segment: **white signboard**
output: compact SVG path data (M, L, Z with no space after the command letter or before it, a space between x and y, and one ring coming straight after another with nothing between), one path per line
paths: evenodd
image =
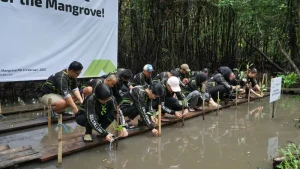
M270 97L270 103L271 103L279 99L281 94L282 78L283 77L279 77L271 79Z
M84 67L83 71L79 77L96 77L100 75L114 70L117 66L118 24L118 0L0 0L0 19L1 23L0 30L0 82L11 81L41 80L46 79L51 75L68 67L72 61L78 61L82 63Z

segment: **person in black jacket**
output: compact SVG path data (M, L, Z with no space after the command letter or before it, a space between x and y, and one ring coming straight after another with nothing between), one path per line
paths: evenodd
M82 89L83 100L86 96L87 96L91 94L92 93L94 88L99 84L105 83L106 84L110 87L113 88L117 82L117 80L118 80L116 75L114 74L108 74L110 75L100 77L100 78L95 79L91 79L87 82L81 87Z
M256 68L252 68L247 71L246 70L243 77L240 77L241 81L241 86L244 90L246 93L246 97L249 97L247 96L250 89L251 88L253 88L252 93L253 93L257 96L259 97L263 97L264 96L263 92L262 92L260 87L257 82L256 77L257 73L257 69ZM255 92L258 91L259 93Z
M121 103L120 108L123 113L124 116L127 117L132 120L138 115L140 115L139 125L144 125L144 124L150 129L155 136L157 136L158 132L154 127L151 117L153 115L152 100L162 96L163 94L163 88L161 84L157 83L158 84L153 84L148 87L138 86L135 87L130 90L124 98Z
M186 86L185 93L183 94L187 95L186 98L188 100L190 109L192 111L193 108L199 109L199 106L201 106L203 102L203 95L202 95L204 92L204 96L205 102L206 102L210 104L210 106L215 107L219 106L211 97L207 89L205 88L207 84L207 81L208 77L206 73L202 72L199 72L195 77L191 78L189 82Z
M178 77L172 76L169 78L164 80L162 83L163 84L165 93L161 99L162 111L163 113L167 113L173 115L174 115L178 118L182 118L182 114L184 116L188 113L188 109L187 100L185 97L185 96L181 91L180 85L180 81ZM184 108L184 112L182 112L182 108ZM175 94L177 98L174 97L174 93ZM179 101L180 99L181 103Z
M141 72L137 74L133 77L132 85L134 86L138 86L138 85L146 87L152 84L152 72L154 71L152 65L150 64L146 64L143 69L143 72Z
M179 79L179 75L178 71L175 71L173 70L169 72L162 72L156 75L156 77L154 77L153 81L154 83L158 83L163 81L167 79L172 76L178 77Z
M75 103L76 102L80 103L81 104L83 102L78 88L76 79L80 74L83 68L82 64L80 62L74 61L70 64L70 65L68 69L58 72L48 78L45 83L43 83L41 87L38 95L40 102L44 104L44 105L48 105L48 99L50 98L52 99L52 103L51 107L52 111L56 112L57 113L61 113L69 106L73 109L73 113L77 113L78 109Z
M86 128L85 136L84 134L83 139L85 141L92 141L92 131L93 129L98 132L101 136L105 136L107 141L113 141L114 135L110 133L105 130L115 119L116 121L117 110L116 103L112 95L112 91L108 85L104 83L97 85L92 94L88 95L81 106L79 111L76 115L76 123ZM123 128L119 136L124 137L128 136L128 132L127 132L126 128ZM120 124L125 126L124 116L120 110Z
M223 66L225 67L220 67L216 73L208 80L207 87L210 94L215 101L217 100L218 96L218 91L220 100L224 100L225 97L228 98L231 96L233 90L235 90L236 86L234 86L230 85L230 83L234 78L235 80L235 76L234 74L230 68Z

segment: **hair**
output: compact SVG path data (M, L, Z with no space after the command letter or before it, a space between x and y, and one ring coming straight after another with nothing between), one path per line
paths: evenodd
M160 96L162 96L164 93L164 89L162 85L158 83L150 85L149 89L151 90L153 94Z
M111 80L117 81L117 76L114 74L110 74L104 79Z
M126 69L124 69L121 73L121 75L120 76L124 78L131 78L133 75L131 71L132 70Z
M69 66L68 70L78 71L83 69L83 65L79 62L75 61L73 61Z
M249 72L253 74L256 73L257 73L257 69L255 68L251 68L253 69L249 69Z

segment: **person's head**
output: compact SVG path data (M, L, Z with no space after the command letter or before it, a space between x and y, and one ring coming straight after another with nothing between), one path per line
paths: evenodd
M112 99L112 91L108 85L104 83L97 85L94 91L96 99L102 104L106 104L108 101Z
M223 66L219 68L218 71L218 72L222 74L226 81L228 81L228 82L234 79L235 77L235 75L229 67Z
M131 70L127 69L126 69L122 71L120 75L120 77L122 81L126 81L126 82L130 80L131 79L133 75Z
M160 83L157 83L150 85L150 87L146 90L149 98L151 99L155 99L160 97L164 94L164 90L162 85Z
M197 74L196 77L196 85L200 87L203 85L201 84L205 84L207 81L208 77L206 73L202 72L201 72Z
M250 78L256 77L257 73L257 69L255 68L253 68L249 70L248 75Z
M207 76L209 72L208 68L203 68L202 72L203 71Z
M172 75L169 79L168 77L167 83L167 87L168 91L173 92L180 92L181 90L180 86L179 85L179 79L177 77L173 76Z
M184 74L188 74L191 70L189 68L188 64L182 64L180 67L180 72Z
M146 76L144 77L150 78L152 73L154 70L151 64L146 64L143 68L143 74Z
M172 70L170 73L171 76L170 77L172 76L179 77L179 75L178 71L176 71Z
M73 78L75 79L76 78L79 76L83 68L83 66L80 62L74 61L69 65L68 70L68 75Z
M111 74L109 75L105 78L104 83L108 85L109 87L113 87L117 82L117 78L115 74Z

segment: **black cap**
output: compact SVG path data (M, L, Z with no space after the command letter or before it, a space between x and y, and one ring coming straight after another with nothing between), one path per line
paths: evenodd
M209 72L208 68L204 68L202 71L205 73L208 73Z
M96 98L101 100L105 100L112 96L112 92L108 85L103 83L98 85L97 85L94 92L95 92L95 94Z
M131 70L127 69L126 69L122 71L120 75L122 77L127 79L132 77L133 75Z
M150 91L151 90L153 94L158 95L156 96L160 97L164 94L164 90L163 86L159 83L154 83L156 84L152 84L150 87Z
M197 86L201 86L202 83L208 79L208 77L206 73L202 72L200 72L200 73L196 75L196 82Z

